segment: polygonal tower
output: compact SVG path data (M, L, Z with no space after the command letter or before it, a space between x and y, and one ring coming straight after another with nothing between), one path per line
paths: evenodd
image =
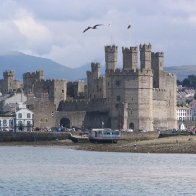
M134 72L137 68L137 64L138 52L137 47L124 48L123 46L122 50L123 56L123 70L134 70Z
M141 45L140 43L140 58L141 66L141 70L143 69L150 70L151 68L151 44L147 45L148 44Z
M153 87L156 88L165 88L162 78L163 78L163 74L164 60L164 53L162 52L155 52L157 53L152 52L151 57L152 61L153 77Z
M112 70L113 72L116 69L117 63L118 47L114 45L112 46L105 46L105 57L106 67L106 71Z
M15 79L15 71L11 70L9 70L4 72L3 71L4 83L4 90L5 92L9 92L13 90L13 82Z

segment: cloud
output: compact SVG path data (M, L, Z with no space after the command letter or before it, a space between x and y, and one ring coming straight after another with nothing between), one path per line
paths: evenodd
M13 20L14 23L18 29L19 32L23 35L26 40L25 45L26 43L26 47L28 47L33 50L36 50L38 54L44 54L48 52L49 52L51 43L52 41L52 37L50 32L47 27L42 24L38 21L37 21L30 15L25 11L24 10L20 10L17 14L17 15L16 19Z
M95 61L99 61L104 64L104 46L110 44L117 44L119 47L119 65L122 61L121 46L139 45L141 43L151 43L154 51L165 51L165 65L177 65L194 63L196 60L194 53L196 47L193 42L196 31L196 0L163 0L144 0L120 0L98 0L85 0L81 1L75 0L16 0L4 0L1 5L0 10L0 50L6 49L17 50L40 56L50 58L65 65L72 67L80 66ZM82 34L82 32L87 26L101 23L105 24L99 28ZM128 31L126 28L129 23L133 27ZM107 24L111 24L110 29Z

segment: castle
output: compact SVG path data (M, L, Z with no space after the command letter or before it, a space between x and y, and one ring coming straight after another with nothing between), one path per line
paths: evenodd
M176 117L176 78L173 74L164 72L163 68L164 66L164 56L163 52L157 52L155 53L151 51L151 44L139 45L140 55L140 68L138 68L138 47L122 48L123 60L123 66L121 70L117 68L118 46L105 46L105 62L106 66L105 73L105 77L100 76L100 65L95 63L91 63L91 72L87 72L88 86L88 95L89 99L106 99L109 107L109 114L111 121L111 127L114 128L140 130L158 130L156 129L164 130L170 128L176 128L177 124Z
M45 80L43 71L37 71L33 73L23 73L23 91L31 102L29 107L36 108L35 106L33 107L32 97L47 100L47 107L44 106L45 101L39 106L44 108L44 112L50 114L44 125L39 123L39 118L36 123L36 126L55 126L92 128L101 127L110 127L114 129L122 129L145 130L151 131L154 130L163 130L177 127L176 110L176 78L173 74L164 72L164 54L161 52L154 53L150 44L139 45L140 52L138 56L138 47L122 48L123 61L123 65L122 69L117 68L118 58L118 46L105 46L105 74L103 77L100 72L100 63L91 63L91 71L87 71L87 86L83 81L71 82L64 80ZM7 84L9 82L4 82L9 74L14 72L4 72L5 78L0 82L0 88L2 92L7 92L11 89L15 90L18 87L20 87L20 83L15 82ZM140 67L138 63L138 57L140 57ZM41 114L39 108L39 116Z

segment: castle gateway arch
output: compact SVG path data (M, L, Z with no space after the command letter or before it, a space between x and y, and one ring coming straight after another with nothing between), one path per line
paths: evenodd
M69 119L64 117L65 118L61 118L60 122L60 126L67 127L65 128L70 128L70 126L71 124Z

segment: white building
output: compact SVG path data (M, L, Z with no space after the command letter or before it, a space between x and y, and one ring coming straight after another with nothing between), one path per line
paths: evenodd
M190 108L186 106L182 107L177 107L177 120L179 121L192 120L192 112L191 108Z
M33 119L34 117L33 112L28 109L27 109L25 104L19 103L19 105L16 112L16 131L32 131L32 130L34 123Z
M0 131L14 131L15 127L15 114L1 114L0 117Z

